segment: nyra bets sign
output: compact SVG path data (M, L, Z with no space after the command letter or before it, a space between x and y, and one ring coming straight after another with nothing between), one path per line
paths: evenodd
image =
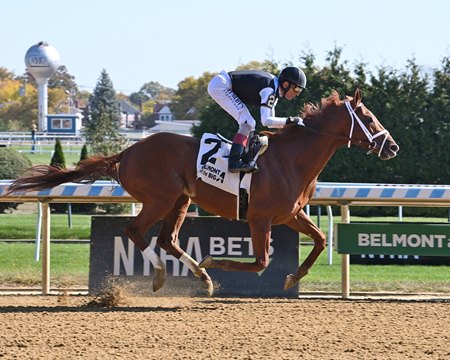
M337 224L338 248L338 252L346 254L373 254L396 255L446 256L450 256L450 224L429 224L407 223L350 223L350 224Z
M109 278L118 278L123 281L147 284L150 290L153 268L150 262L142 256L141 251L124 235L124 229L131 217L99 217L92 217L91 236L91 252L89 286L91 292L97 292ZM271 296L298 296L298 286L284 292L283 287L286 275L297 270L299 261L298 252L299 234L286 226L276 226L272 228L269 253L270 263L268 267L259 273L230 272L214 269L207 270L215 285L216 294L223 295ZM185 220L179 235L180 246L193 258L199 262L208 254L217 259L226 259L247 262L255 261L248 223L214 217L192 217ZM159 291L163 293L178 294L194 293L202 288L201 281L195 277L186 266L157 246L156 242L159 231L159 223L147 231L146 240L160 256L166 266L167 278L165 286Z

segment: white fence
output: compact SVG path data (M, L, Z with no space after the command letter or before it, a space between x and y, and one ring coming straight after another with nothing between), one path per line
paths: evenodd
M0 146L7 147L22 145L26 146L30 146L30 152L33 145L38 151L40 146L54 146L56 139L59 139L64 146L71 146L76 145L81 146L86 143L83 133L57 133L37 132L36 131L33 138L31 131L25 132L0 132ZM141 131L124 131L118 132L131 144L138 141L152 134L152 132L143 130Z
M21 145L54 145L57 137L60 139L62 143L72 145L81 145L85 143L82 136L78 134L49 133L40 132L36 132L33 140L32 136L31 131L29 132L0 132L0 145L6 146Z

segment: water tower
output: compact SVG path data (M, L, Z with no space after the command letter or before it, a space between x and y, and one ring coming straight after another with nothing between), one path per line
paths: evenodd
M56 49L45 42L42 41L37 44L30 47L25 56L25 62L27 70L35 79L38 85L38 131L47 131L46 115L48 110L48 91L47 87L49 78L58 70L59 64L59 55Z

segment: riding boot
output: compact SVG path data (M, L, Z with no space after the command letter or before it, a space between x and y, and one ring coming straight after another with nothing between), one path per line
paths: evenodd
M237 143L233 143L230 150L229 159L229 164L228 168L231 173L235 173L240 172L250 173L258 169L254 166L244 163L241 158L244 151L244 145L242 144Z

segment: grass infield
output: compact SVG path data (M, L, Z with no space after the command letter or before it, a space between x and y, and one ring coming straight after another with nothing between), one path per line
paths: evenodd
M389 265L358 265L352 264L350 268L351 291L414 292L425 292L450 293L450 266ZM33 239L35 235L36 214L0 214L0 288L16 286L39 286L41 282L41 271L42 263L34 261L34 255L35 247L34 243L15 243L2 241L2 239ZM88 282L89 262L89 244L57 243L51 243L51 281L52 287L72 287L87 286ZM333 252L333 265L328 264L327 254L325 250L321 255L309 274L301 282L300 291L326 291L339 292L341 287L341 256ZM51 233L52 239L90 239L90 215L73 215L71 229L68 228L68 215L57 214L51 216ZM446 222L447 219L435 218L428 219L408 218L403 221L414 222ZM373 218L367 219L352 217L352 221L395 221L395 218ZM307 256L311 249L311 245L301 245L301 261ZM321 223L322 230L327 231L328 227L327 221L323 219ZM340 222L337 216L333 221ZM281 278L280 283L285 281Z

